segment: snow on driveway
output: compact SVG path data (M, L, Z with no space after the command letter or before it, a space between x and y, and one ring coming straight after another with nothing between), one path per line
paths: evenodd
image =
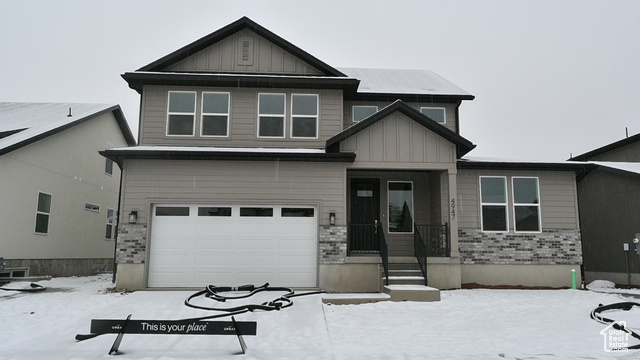
M600 303L606 304L623 301L639 301L640 290L599 289L595 291L563 290L443 290L442 301L430 303L408 302L385 302L357 305L322 305L322 294L293 298L293 306L279 311L246 313L236 316L237 321L258 321L257 336L246 336L247 353L242 356L236 336L125 335L120 348L123 354L116 359L323 359L530 359L640 359L640 351L606 352L602 330L606 327L590 319L588 314ZM141 291L125 294L107 291L112 285L108 274L90 277L60 278L39 282L48 289L41 293L20 293L0 291L0 335L3 341L0 350L0 359L114 359L107 353L116 336L111 333L77 343L74 338L77 333L89 333L90 319L123 319L130 313L133 319L173 320L208 315L212 312L188 308L182 304L192 291ZM640 333L640 306L629 311L607 312L607 317L626 321L629 326ZM259 303L279 297L279 293L261 293L254 302ZM208 299L200 299L208 305L219 306ZM639 343L630 337L630 346ZM28 285L13 282L12 287Z

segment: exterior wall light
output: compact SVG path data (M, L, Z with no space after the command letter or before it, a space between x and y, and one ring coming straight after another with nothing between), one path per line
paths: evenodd
M136 224L137 220L137 211L131 211L129 215L129 224Z
M336 223L336 216L335 212L331 212L330 215L330 225L335 225Z

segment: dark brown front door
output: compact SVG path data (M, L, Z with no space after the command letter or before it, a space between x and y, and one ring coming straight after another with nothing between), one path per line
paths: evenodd
M380 179L374 178L352 178L350 182L350 213L349 236L349 251L351 254L356 253L371 253L378 252L378 245L376 233L376 228L380 218Z

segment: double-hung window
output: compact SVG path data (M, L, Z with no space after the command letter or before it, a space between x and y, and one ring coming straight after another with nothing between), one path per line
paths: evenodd
M480 177L481 203L481 212L482 230L500 232L508 231L507 210L507 186L506 177Z
M413 204L413 195L412 182L388 182L388 228L390 233L413 233L414 224L413 219L413 213L414 209Z
M114 209L109 208L107 209L106 228L106 233L105 235L106 239L112 239L113 237L113 231L115 222L115 218L114 213L115 215Z
M224 137L229 136L229 114L230 94L225 92L202 92L202 111L201 136Z
M516 232L539 232L541 228L540 221L541 220L540 211L539 180L535 177L512 177L513 188L514 222Z
M420 109L421 113L436 121L437 123L444 124L446 123L446 112L445 108L439 107L421 107Z
M314 94L291 94L291 138L317 138L318 128L318 95Z
M352 109L352 121L354 122L358 122L372 115L378 111L378 107L376 106L353 106Z
M51 209L51 205L52 195L40 192L39 191L38 196L37 209L36 214L35 233L40 234L48 234L49 226L49 221Z
M260 93L258 101L258 137L284 138L285 134L285 94Z
M174 136L194 136L196 100L196 92L169 91L167 127L166 134Z

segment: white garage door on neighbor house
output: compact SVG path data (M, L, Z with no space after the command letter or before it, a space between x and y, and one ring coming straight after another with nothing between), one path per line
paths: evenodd
M235 286L247 284L261 285L267 282L274 286L313 287L317 286L317 208L312 206L255 205L191 205L160 204L152 206L152 214L148 284L149 287L200 287L208 285L225 286Z

